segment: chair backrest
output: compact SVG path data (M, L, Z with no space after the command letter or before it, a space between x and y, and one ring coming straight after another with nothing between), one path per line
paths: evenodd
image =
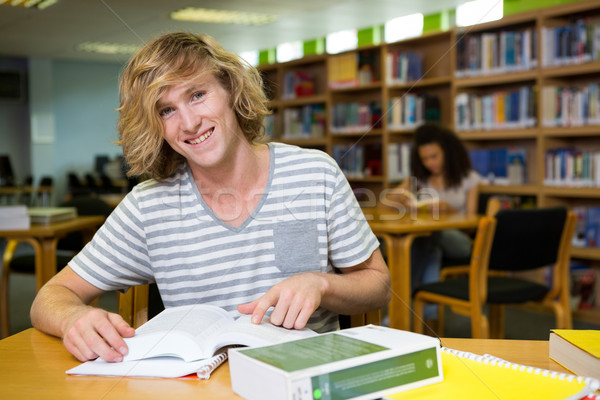
M77 197L62 203L61 206L68 207L76 207L78 215L83 216L101 215L105 217L109 216L113 209L113 208L100 198L94 197ZM71 232L58 241L57 248L63 250L67 250L76 252L81 250L83 246L83 236L81 232Z
M558 258L568 213L566 207L553 207L551 208L525 209L517 209L501 210L496 213L497 226L490 256L489 269L494 270L514 271L535 269L556 263Z
M478 306L484 304L487 296L487 275L491 249L494 238L497 222L495 218L490 216L484 216L479 221L472 252L471 257L469 273L469 298L473 302L477 302Z

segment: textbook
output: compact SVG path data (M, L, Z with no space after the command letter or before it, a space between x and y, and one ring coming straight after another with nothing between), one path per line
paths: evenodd
M512 363L491 355L478 355L468 352L460 351L443 347L441 353L444 378L444 382L388 396L384 399L395 400L422 400L441 399L482 400L562 400L599 399L593 395L600 386L600 382L593 378L579 377L564 373Z
M577 375L593 377L600 380L600 330L576 330L556 329L551 331L549 342L549 354L550 358Z
M68 220L76 218L78 214L76 207L31 207L26 210L33 224L46 224L59 222Z
M273 345L244 349L229 349L229 365L233 391L248 400L294 400L373 399L385 395L442 381L443 377L440 356L440 343L438 339L428 336L380 326L369 325L322 334L316 336Z
M67 374L82 375L134 376L145 377L177 377L195 373L214 360L210 357L217 356L226 348L233 345L258 346L283 342L318 335L311 329L291 330L273 325L265 319L259 324L251 324L251 315L243 315L236 319L223 309L210 305L190 305L186 306L168 308L137 329L133 337L124 339L127 344L129 351L121 363L108 363L102 360L89 361L67 371Z

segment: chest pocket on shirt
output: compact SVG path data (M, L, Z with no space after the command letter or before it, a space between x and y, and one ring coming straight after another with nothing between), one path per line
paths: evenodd
M293 221L289 222L278 223L273 230L274 235L275 255L276 266L282 272L286 274L294 274L302 272L315 271L320 271L319 257L318 234L316 227L313 221Z

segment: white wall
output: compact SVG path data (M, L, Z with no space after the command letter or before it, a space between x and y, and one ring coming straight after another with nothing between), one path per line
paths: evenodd
M120 148L112 143L117 139L116 125L118 101L118 81L122 68L122 64L99 63L63 60L43 59L17 60L0 58L0 68L8 69L8 65L17 64L29 71L29 103L24 105L0 104L0 154L10 153L17 178L21 179L32 172L37 182L43 174L53 176L56 188L53 203L58 205L66 193L66 176L68 172L74 172L81 176L88 172L93 172L95 155L102 154L112 158L122 153Z

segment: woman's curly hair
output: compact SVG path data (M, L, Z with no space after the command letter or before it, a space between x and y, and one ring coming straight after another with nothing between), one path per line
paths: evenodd
M449 188L458 187L466 176L467 177L472 168L470 157L465 147L461 141L451 130L436 124L428 123L417 128L414 135L411 151L411 165L412 175L416 177L418 182L426 182L432 173L424 166L419 155L419 147L428 144L437 143L442 150L444 155L443 170L445 185Z

